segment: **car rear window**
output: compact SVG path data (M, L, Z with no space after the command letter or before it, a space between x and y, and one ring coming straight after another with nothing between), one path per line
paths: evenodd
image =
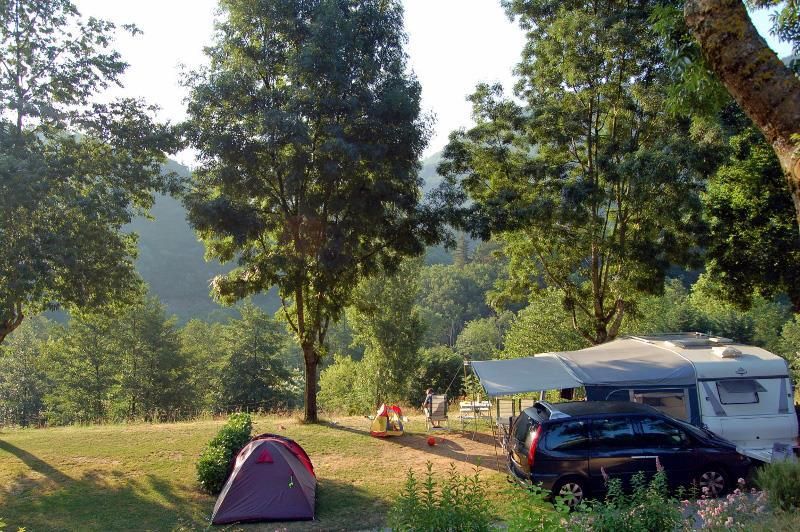
M524 442L532 429L538 426L538 422L525 413L521 413L514 426L514 436L519 442Z
M546 442L546 448L555 451L568 451L573 450L586 449L588 445L588 436L585 423L580 421L569 421L560 423L552 427L547 431Z
M631 446L635 441L635 435L633 425L630 419L623 417L611 417L607 418L597 419L592 420L591 429L591 435L594 447L611 448L622 448Z

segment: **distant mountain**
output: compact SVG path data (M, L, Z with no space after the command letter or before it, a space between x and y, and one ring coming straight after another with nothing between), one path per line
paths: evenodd
M209 282L214 276L231 270L235 265L204 260L204 247L186 220L186 212L180 201L172 197L158 195L151 213L152 220L137 217L127 228L139 235L139 254L136 264L137 269L152 291L166 305L168 312L177 315L181 323L193 318L208 319L220 319L232 313L231 309L219 305L209 296ZM441 157L441 152L423 160L421 175L425 181L423 188L425 192L432 190L442 180L434 171ZM254 302L270 313L277 311L281 303L273 290L266 294L254 298ZM430 248L426 261L430 263L448 263L452 261L449 252L439 247ZM165 171L173 171L183 176L190 176L190 169L171 160L165 165Z
M204 261L204 247L186 220L186 212L180 200L159 194L151 211L152 220L137 218L127 227L139 235L139 254L136 264L137 269L152 291L166 305L168 312L177 315L182 322L192 318L209 319L219 319L231 314L232 310L217 303L210 297L209 282L213 277L232 269L232 264L221 265L218 261ZM278 309L281 302L273 292L253 299L256 303L270 313ZM166 171L173 171L185 177L191 175L188 168L170 160L165 166Z
M442 158L442 153L440 150L422 161L422 167L420 172L420 176L424 180L423 191L426 194L436 188L442 182L442 177L437 174L436 169Z

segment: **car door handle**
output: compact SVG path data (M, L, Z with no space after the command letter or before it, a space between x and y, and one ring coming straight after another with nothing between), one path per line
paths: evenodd
M658 458L657 456L653 455L636 455L638 456L633 456L630 458L635 459L654 459Z

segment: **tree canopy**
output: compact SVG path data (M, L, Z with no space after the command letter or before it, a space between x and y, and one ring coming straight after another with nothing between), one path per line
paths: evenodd
M125 99L103 104L93 102L94 95L111 84L117 84L127 65L113 48L115 24L93 18L83 19L69 0L45 0L36 2L9 1L0 3L0 103L5 111L0 118L0 342L21 323L25 315L60 306L96 307L118 299L136 288L138 278L134 273L135 236L121 231L135 212L144 212L152 201L152 191L172 189L172 176L162 176L161 165L165 153L176 151L178 143L171 127L154 123L151 109L138 100ZM135 27L123 27L135 33Z
M511 289L537 290L544 283L560 289L575 328L588 342L601 343L617 336L624 314L634 307L637 293L662 290L666 269L673 263L693 264L697 261L695 239L702 231L698 197L704 170L704 155L690 135L689 123L666 112L664 87L670 73L649 20L656 3L594 2L556 2L548 1L504 1L509 16L517 18L529 37L517 72L521 76L516 91L519 101L507 98L499 86L480 85L471 97L476 127L452 133L439 170L448 178L439 196L447 202L472 200L454 213L454 219L479 236L498 235L510 260Z
M419 159L429 134L426 119L420 115L420 84L406 72L402 8L399 1L372 0L345 2L330 0L259 2L251 0L223 0L214 46L207 49L211 65L190 77L191 94L187 130L191 142L198 151L200 164L186 200L190 221L206 244L208 257L239 263L232 273L213 279L213 291L221 301L231 302L277 285L287 320L304 352L306 381L306 420L316 420L316 373L330 324L341 315L358 280L382 270L393 271L405 256L422 254L425 244L438 238L435 216L420 207Z

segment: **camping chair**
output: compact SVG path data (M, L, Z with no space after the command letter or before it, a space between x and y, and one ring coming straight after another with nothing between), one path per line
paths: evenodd
M516 401L512 399L496 399L495 408L495 428L496 426L495 436L504 452L505 452L511 424L516 416Z
M446 395L431 395L431 403L430 412L427 408L425 411L426 430L430 430L434 428L434 423L438 422L441 426L442 421L447 422L447 429L449 432L449 422L447 412L447 400Z

